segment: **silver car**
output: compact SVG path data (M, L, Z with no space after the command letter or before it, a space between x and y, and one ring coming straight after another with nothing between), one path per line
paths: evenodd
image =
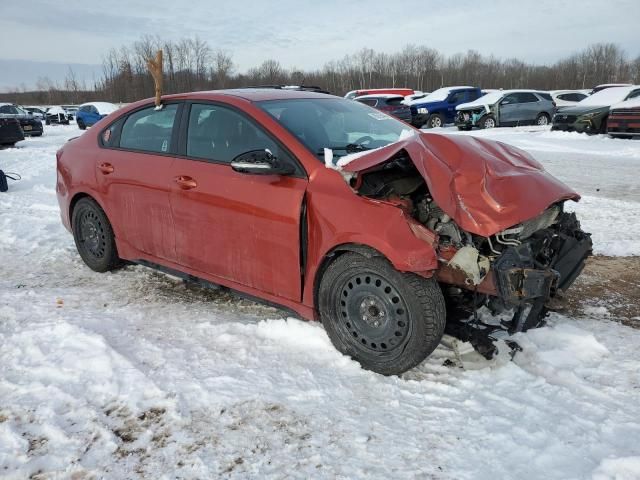
M501 90L491 92L472 102L462 104L456 107L457 112L455 122L460 130L469 130L474 127L485 128L491 128L499 126L538 125L549 125L556 110L556 106L549 93L533 90Z

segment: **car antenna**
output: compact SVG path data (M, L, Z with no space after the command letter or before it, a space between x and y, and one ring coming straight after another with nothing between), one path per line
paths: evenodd
M163 81L163 52L161 48L156 54L155 59L151 58L147 58L147 66L154 80L155 84L155 100L156 110L160 110L164 107L161 102L162 91Z

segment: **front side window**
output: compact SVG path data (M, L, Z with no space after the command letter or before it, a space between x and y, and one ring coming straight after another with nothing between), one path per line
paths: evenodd
M319 158L324 158L324 148L332 149L335 158L354 152L382 147L399 140L404 136L413 134L415 131L402 122L389 115L357 102L334 98L301 98L284 100L270 100L258 102L259 106L300 140L305 147Z
M171 142L172 132L178 105L176 104L170 104L164 106L161 110L157 110L153 107L146 108L132 113L126 120L122 128L120 139L120 147L123 148L149 152L162 153L170 152L172 147Z
M226 163L230 163L234 158L243 153L254 150L268 150L277 157L285 155L279 148L275 142L245 117L230 108L212 104L193 104L190 110L187 137L187 156Z
M458 91L456 92L451 94L448 101L450 103L458 103L463 102L466 96L466 92L464 91Z

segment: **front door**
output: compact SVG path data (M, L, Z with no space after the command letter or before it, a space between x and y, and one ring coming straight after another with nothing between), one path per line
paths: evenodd
M229 107L205 103L191 105L188 115L185 158L177 158L172 168L173 183L170 196L174 220L177 256L180 264L196 271L226 279L261 291L292 300L301 300L300 225L302 203L308 180L302 176L255 175L239 173L231 169L230 162L238 155L251 150L268 149L282 161L293 161L286 152L259 127L243 115Z
M505 97L500 103L499 118L499 125L514 125L518 120L520 113L520 105L516 94L510 94Z
M180 104L167 104L159 111L152 107L133 112L124 120L120 130L119 122L103 132L100 140L105 148L100 149L95 161L96 177L107 215L111 218L117 239L126 242L127 246L150 256L171 261L175 261L175 237L169 199L172 165L174 161L175 139L173 128Z

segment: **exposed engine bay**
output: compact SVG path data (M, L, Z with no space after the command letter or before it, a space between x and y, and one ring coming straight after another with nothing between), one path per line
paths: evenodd
M473 344L479 352L486 356L492 356L495 349L491 340L499 330L511 334L542 325L547 312L549 300L561 294L570 286L583 269L586 258L591 254L592 244L589 234L582 231L575 215L564 211L564 200L552 204L536 216L489 236L482 236L463 230L434 200L423 177L405 151L401 151L388 161L350 179L351 186L359 194L372 199L394 203L414 220L436 235L435 247L440 267L435 273L445 295L448 309L447 328L449 333ZM482 306L489 308L493 314L512 312L511 319L496 325L484 324L478 320L477 311Z

